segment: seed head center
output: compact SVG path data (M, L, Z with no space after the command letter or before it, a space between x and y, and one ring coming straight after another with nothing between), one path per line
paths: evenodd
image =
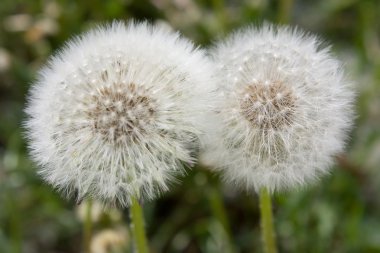
M96 133L100 134L107 142L118 143L130 139L134 140L146 132L147 127L153 123L156 114L155 107L155 101L149 95L149 91L145 88L132 83L128 84L114 84L110 86L106 86L98 89L95 95L92 95L90 101L91 106L87 111L87 117L93 122L92 126L92 130Z
M291 88L287 87L283 82L277 81L266 81L264 82L256 82L245 87L240 94L240 110L242 115L254 126L263 130L275 129L274 130L280 129L289 125L294 121L295 98Z

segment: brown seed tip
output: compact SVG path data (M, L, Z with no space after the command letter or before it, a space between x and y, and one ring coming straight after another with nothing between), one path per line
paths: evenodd
M156 112L155 109L155 100L149 96L149 91L145 87L139 86L134 83L125 84L119 83L115 83L109 86L105 86L97 90L95 94L90 96L88 103L93 105L91 106L86 106L87 110L85 112L88 119L93 122L92 127L93 132L101 135L105 140L116 144L122 142L123 140L130 139L135 141L138 136L145 131L147 126L153 123Z
M284 82L275 80L276 81L261 81L250 84L245 87L240 94L240 112L252 125L263 130L271 130L269 129L277 130L290 125L294 119L294 112L296 99L291 88L287 86Z

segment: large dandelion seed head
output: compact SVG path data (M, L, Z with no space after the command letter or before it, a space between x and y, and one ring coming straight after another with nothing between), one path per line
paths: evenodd
M63 50L51 59L49 63L42 71L36 83L32 86L26 111L28 115L26 125L32 157L40 166L39 172L47 182L69 195L76 194L78 198L91 197L102 200L106 203L128 205L132 196L151 199L161 192L168 190L168 183L173 181L175 175L184 173L184 165L192 165L194 161L194 154L197 150L199 130L197 119L205 106L204 96L213 68L205 59L203 51L196 50L192 43L163 27L156 27L146 24L132 24L114 23L111 25L100 27L70 41Z
M206 123L209 130L208 142L202 159L204 163L222 171L226 179L246 188L258 190L263 186L272 191L299 186L312 181L321 175L327 173L335 155L343 150L348 131L352 124L353 109L352 104L354 96L344 75L341 65L331 54L328 48L322 48L319 40L315 37L290 28L265 25L262 29L249 28L239 31L222 43L218 44L212 53L215 63L219 68L217 75L219 79L216 89L218 98L215 104L214 124Z

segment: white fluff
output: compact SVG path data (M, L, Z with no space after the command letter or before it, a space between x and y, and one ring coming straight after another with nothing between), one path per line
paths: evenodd
M26 112L28 116L26 126L31 154L40 167L39 172L45 180L59 190L69 195L76 195L79 200L88 197L99 199L108 204L130 205L132 195L142 199L152 199L161 192L168 190L168 183L172 181L177 174L184 174L184 164L190 165L194 164L194 153L198 147L198 136L200 132L197 126L198 118L205 107L205 95L213 68L205 57L203 51L195 49L192 43L163 27L155 27L146 23L136 24L115 23L100 27L70 41L58 54L51 58L49 64L42 70L38 79L32 86L29 96Z
M320 40L316 37L288 27L277 27L265 25L260 29L250 27L239 31L217 45L211 53L216 65L219 69L216 75L219 79L216 89L218 99L215 103L215 108L212 121L205 122L209 132L202 159L204 164L221 171L225 179L249 190L253 189L257 191L262 187L268 188L271 192L300 186L311 182L320 176L327 173L334 160L334 156L343 151L348 131L352 126L354 93L344 76L342 66L331 54L328 48L322 48Z

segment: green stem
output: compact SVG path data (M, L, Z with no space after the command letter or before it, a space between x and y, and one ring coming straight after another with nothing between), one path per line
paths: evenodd
M9 203L10 207L9 210L11 210L10 215L10 226L11 246L11 252L14 253L21 253L22 247L22 237L21 230L20 211L15 200L10 195L9 198Z
M222 197L218 190L212 187L209 191L209 196L210 204L213 214L218 220L226 231L226 232L230 232L230 227L226 213L222 199Z
M273 222L272 209L270 195L267 189L263 187L260 191L260 205L261 219L262 239L265 253L277 253L277 252L274 229Z
M227 213L224 206L221 194L220 195L219 189L215 186L209 189L209 198L211 210L213 214L213 215L220 223L223 227L227 238L227 242L226 242L228 249L225 249L226 252L235 252L235 250L232 243L232 235L231 231L230 224L227 217Z
M86 205L86 209L85 218L83 226L83 242L84 252L86 253L90 253L90 246L92 234L92 214L91 216L92 210L92 202L89 198L85 204Z
M216 15L219 24L221 29L225 29L226 27L226 22L228 21L227 14L225 6L224 0L213 0L211 1L213 10Z
M289 23L291 16L292 9L293 5L293 0L280 0L279 3L278 21L280 23L284 24Z
M131 224L131 230L133 234L134 241L136 250L137 250L137 253L147 253L149 252L147 244L147 241L145 233L144 224L143 211L141 206L136 198L132 198L132 204L130 208L130 214L132 223Z

